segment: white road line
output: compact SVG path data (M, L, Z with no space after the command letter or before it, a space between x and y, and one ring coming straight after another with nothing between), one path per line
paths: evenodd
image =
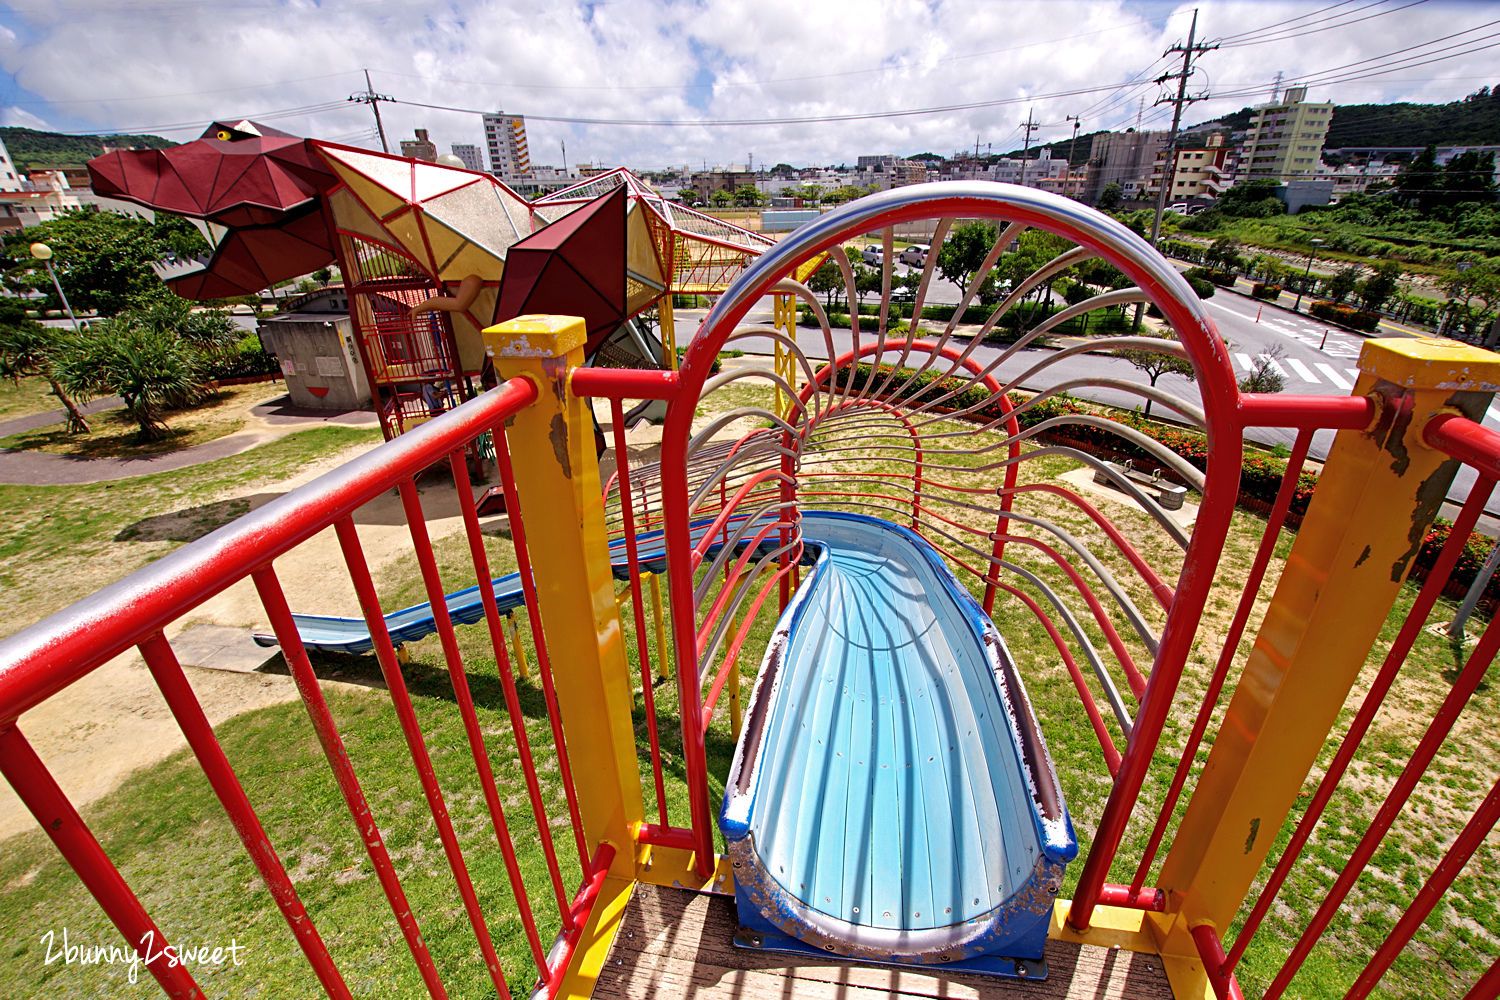
M1345 370L1352 381L1357 381L1360 373L1358 369L1348 368Z
M1271 354L1263 354L1259 356L1259 362L1265 365L1283 378L1286 378L1287 373L1277 360Z
M1234 357L1238 362L1244 371L1251 371L1255 367L1248 354L1242 353L1235 353Z
M1320 383L1320 379L1300 360L1289 358L1286 363L1304 380L1315 384Z
M1316 363L1316 367L1327 377L1330 382L1342 389L1347 390L1353 388L1353 383L1347 380L1331 366L1325 363Z
M1497 410L1497 406L1500 406L1500 402L1496 404L1492 404L1486 412L1485 416L1493 421L1500 422L1500 410Z

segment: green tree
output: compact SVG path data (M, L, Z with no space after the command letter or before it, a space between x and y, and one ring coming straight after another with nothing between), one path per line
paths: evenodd
M1175 355L1142 348L1129 348L1113 351L1112 355L1127 361L1135 367L1145 373L1151 386L1155 387L1162 376L1168 374L1176 374L1190 381L1196 381L1196 374L1190 362ZM1140 335L1165 340L1176 340L1175 333L1169 328L1165 328L1159 334L1143 330ZM1152 402L1148 397L1143 416L1150 417Z
M1360 282L1358 270L1352 266L1345 266L1324 282L1324 289L1329 298L1336 303L1342 303L1349 295L1355 291Z
M1117 208L1122 200L1123 196L1123 186L1115 181L1105 185L1100 194L1096 205L1100 210L1107 211Z
M138 314L125 314L97 323L54 361L54 371L65 390L82 399L117 393L122 399L126 411L138 425L137 440L142 443L162 439L168 432L161 413L169 407L189 403L201 395L207 378L202 355L174 333L145 323Z
M720 189L711 193L710 198L710 203L716 208L725 208L731 204L734 196L729 191Z
M841 301L841 294L845 287L843 276L836 262L830 259L822 264L809 279L808 285L810 290L816 293L825 295L825 309L832 311L836 301Z
M803 186L801 196L804 201L814 206L819 205L825 194L825 190L822 186L814 184L808 184Z
M1275 195L1276 181L1267 179L1260 179L1234 185L1218 197L1215 203L1215 209L1224 215L1235 218L1264 218L1286 213L1286 207Z
M1404 275L1399 262L1387 260L1376 266L1373 273L1360 284L1357 290L1363 308L1377 311L1383 308L1385 304L1399 290L1399 280Z
M1436 162L1435 145L1428 145L1395 181L1399 200L1404 204L1414 204L1423 215L1427 214L1438 202L1438 191L1443 172Z
M967 287L999 236L996 225L977 221L972 221L960 225L951 230L938 253L936 269L944 279L962 287Z
M698 195L696 190L692 188L680 188L677 193L678 200L682 205L692 206L699 203Z
M51 392L67 411L67 434L87 433L90 428L77 405L60 385L53 372L53 362L66 348L73 335L56 327L49 327L29 317L23 303L14 299L0 299L0 377L9 378L14 385L23 376L40 376L47 381Z
M764 197L754 185L747 184L739 186L734 195L734 203L740 207L756 207L763 203Z
M71 304L78 310L96 310L106 316L114 315L138 303L170 294L150 265L169 256L192 257L210 250L194 226L182 219L164 215L155 223L110 212L73 211L5 237L4 246L8 260L3 283L14 291L40 291L46 298L46 308L61 309L46 270L30 258L29 245L40 241L51 247L56 276Z
M1205 262L1211 267L1219 270L1232 271L1237 271L1244 266L1244 262L1239 251L1241 246L1237 240L1227 237L1221 237L1212 244L1204 256Z
M1474 340L1483 335L1493 322L1500 304L1500 260L1491 259L1457 272L1442 283L1442 288L1449 298L1444 312L1445 324L1450 332L1456 327L1469 339Z
M1266 353L1259 356L1254 367L1239 380L1238 387L1242 392L1253 393L1274 393L1283 391L1286 384L1286 378L1279 366L1279 359L1285 355L1284 349L1277 345Z

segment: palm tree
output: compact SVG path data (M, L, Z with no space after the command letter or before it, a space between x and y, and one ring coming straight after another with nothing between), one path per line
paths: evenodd
M101 322L55 362L56 377L65 389L83 398L117 393L139 428L138 442L161 440L168 430L160 415L167 407L189 403L200 396L206 383L206 368L202 354L172 330L153 324L140 313L129 313Z
M63 353L72 337L63 330L47 326L28 317L24 305L16 300L4 300L0 305L0 376L18 382L21 377L35 375L46 379L53 395L57 397L67 412L67 434L87 433L89 428L84 416L53 374L53 360Z

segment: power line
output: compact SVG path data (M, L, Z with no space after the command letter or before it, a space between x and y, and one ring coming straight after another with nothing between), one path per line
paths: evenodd
M1402 6L1379 11L1375 13L1320 27L1311 27L1322 22L1311 22L1296 29L1281 33L1231 42L1221 40L1221 48L1235 48L1294 39L1336 28L1341 28L1411 8L1428 2L1428 0L1412 0ZM1376 0L1376 2L1347 13L1355 13L1378 5L1385 0Z

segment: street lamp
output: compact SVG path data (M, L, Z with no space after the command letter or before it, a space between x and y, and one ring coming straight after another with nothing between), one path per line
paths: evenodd
M53 254L51 248L39 241L30 245L30 253L33 258L44 263L54 286L63 304L75 331L80 332L77 319L66 297L56 276L52 261Z
M1294 312L1300 312L1300 306L1302 295L1310 274L1310 269L1314 259L1317 246L1322 245L1324 241L1318 238L1313 238L1310 242L1312 246L1309 252L1309 257L1307 266L1305 270L1303 283L1300 284L1296 299L1294 306Z

